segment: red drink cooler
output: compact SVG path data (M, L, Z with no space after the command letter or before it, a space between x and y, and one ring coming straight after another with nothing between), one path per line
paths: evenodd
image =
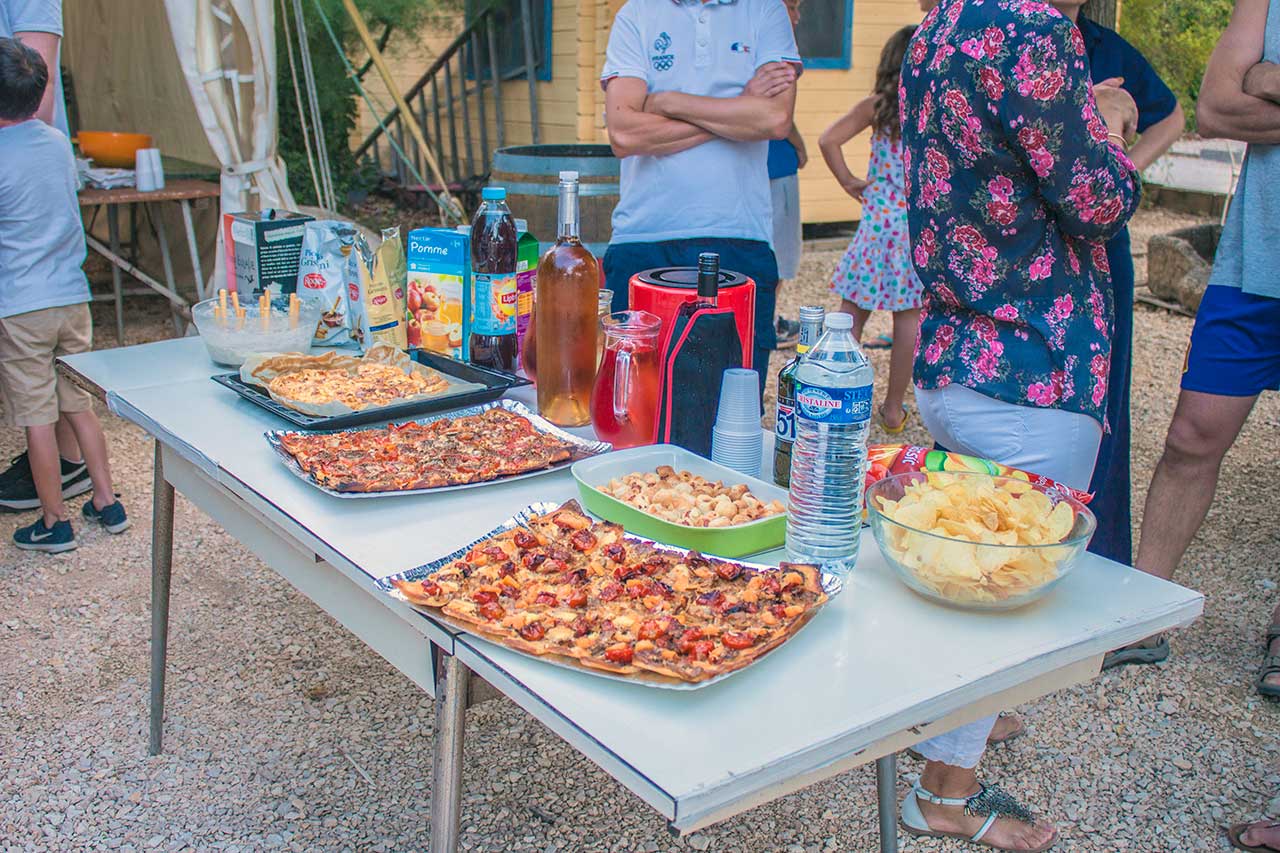
M671 267L646 270L636 274L629 280L629 306L631 310L646 311L662 319L662 330L659 340L664 341L681 304L696 299L698 267ZM719 307L732 309L743 348L743 366L751 369L754 345L755 281L739 273L721 269L717 303Z

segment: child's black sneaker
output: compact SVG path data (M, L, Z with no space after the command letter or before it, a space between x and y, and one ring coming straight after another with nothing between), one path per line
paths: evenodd
M12 459L10 467L0 473L0 511L20 512L39 508L40 504L32 477L28 456L25 452ZM83 461L75 462L60 458L63 499L68 499L91 490L92 486L87 468Z
M122 533L129 528L130 522L121 503L118 499L100 510L95 507L92 498L83 505L82 514L86 520L99 522L109 533L116 534Z
M77 544L71 523L66 520L55 522L51 529L45 525L43 516L30 525L16 530L13 535L13 542L19 549L52 553L59 553L75 549Z

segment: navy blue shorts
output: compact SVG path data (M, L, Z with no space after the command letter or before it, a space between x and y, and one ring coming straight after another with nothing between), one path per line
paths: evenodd
M1233 397L1255 396L1264 390L1280 390L1280 299L1244 293L1241 289L1227 286L1209 286L1200 305L1188 348L1181 385L1184 390Z

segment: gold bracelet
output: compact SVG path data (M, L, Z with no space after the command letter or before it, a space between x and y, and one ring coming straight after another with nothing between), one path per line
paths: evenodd
M1113 139L1117 141L1122 149L1126 152L1128 151L1128 145L1126 140L1121 134L1113 132L1109 132L1107 136L1109 140Z

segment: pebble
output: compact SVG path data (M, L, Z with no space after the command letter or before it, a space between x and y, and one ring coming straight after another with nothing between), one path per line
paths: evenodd
M149 527L152 445L140 430L102 413L119 489L139 524L120 537L84 530L80 548L60 562L10 551L0 563L0 623L6 643L0 671L5 697L0 820L9 849L151 851L399 851L428 849L433 702L180 495L178 499L165 752L147 756L149 585ZM1280 814L1280 710L1253 692L1260 631L1275 604L1280 550L1271 522L1280 512L1280 490L1258 488L1256 459L1268 458L1280 419L1280 395L1263 395L1223 469L1218 499L1176 579L1207 594L1206 617L1174 635L1169 664L1112 671L1019 709L1032 728L1029 736L987 754L980 773L1059 824L1069 853L1220 851L1221 824ZM658 814L508 700L497 700L469 710L461 849L483 853L673 853L690 850L723 853L860 853L877 849L874 770L860 767L681 839L672 836ZM1139 307L1135 316L1133 499L1139 512L1172 408L1190 320ZM825 288L840 252L806 251L799 278L780 293L780 308L790 318L803 302L834 304ZM130 339L169 334L167 310L131 302ZM1133 236L1190 223L1192 219L1143 210ZM903 848L926 853L961 853L961 844L921 842ZM18 433L0 430L0 460L20 453ZM898 795L919 775L920 763L902 758ZM876 313L866 334L891 331L890 317ZM921 444L927 438L915 420L900 440ZM886 375L888 351L871 351L878 378ZM2 537L23 517L0 516ZM99 323L111 323L110 311L94 305Z

